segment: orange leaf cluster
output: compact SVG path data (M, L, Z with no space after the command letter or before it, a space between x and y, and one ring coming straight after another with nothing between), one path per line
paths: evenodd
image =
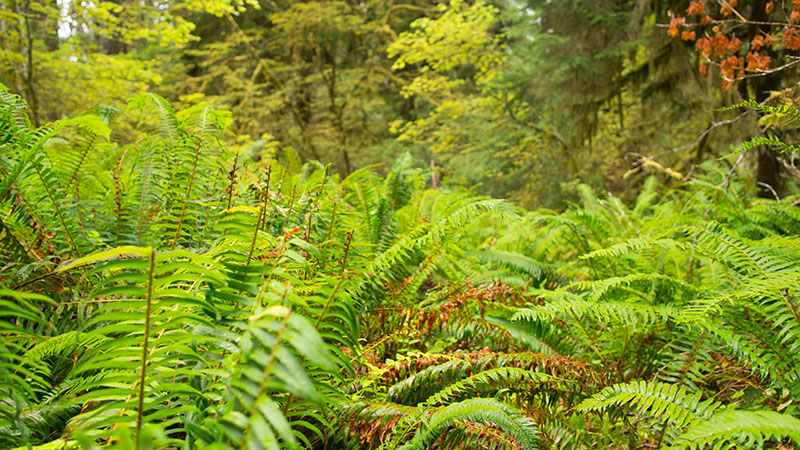
M696 49L703 59L707 59L711 56L712 50L712 44L710 38L702 38L696 41L695 47Z
M744 77L744 58L735 56L731 56L721 61L720 72L723 78L723 82L722 86L724 90L730 89L737 77L735 72L739 69L739 77Z
M768 34L764 35L758 35L754 37L750 44L750 51L756 51L763 47L771 47L773 43L773 39L772 39L771 35Z
M686 10L687 15L705 15L705 9L704 5L702 1L691 1L689 6Z
M734 53L738 52L741 47L741 43L742 43L740 39L734 36L729 42L728 46L728 50L730 53Z
M733 11L733 7L737 6L738 1L736 0L727 0L729 1L722 0L723 5L721 8L720 12L723 16L727 16L731 14Z
M750 51L746 56L747 64L746 70L753 71L764 71L769 69L771 58L766 55L761 55L757 52Z
M730 41L727 36L718 31L714 36L711 37L711 44L713 51L714 55L721 58L725 56L728 50L730 43Z
M670 37L674 37L678 36L678 28L685 23L685 19L682 17L673 17L670 22L670 26L668 30L668 34Z
M792 50L797 50L800 46L800 36L797 36L797 32L796 28L792 27L785 30L784 35L784 44L787 49Z
M699 70L702 75L708 74L708 65L719 63L724 89L730 89L735 81L744 78L747 72L761 72L768 71L772 62L771 57L765 54L767 49L772 48L774 43L773 36L761 30L750 42L743 42L724 26L729 21L740 21L748 25L748 21L737 14L738 19L729 19L716 21L709 16L703 0L690 0L686 12L686 18L676 16L671 18L668 35L674 38L680 37L683 41L693 42L700 58ZM788 19L787 28L783 32L783 45L789 51L800 50L800 33L796 24L800 24L800 0L782 2L793 5L793 9L784 20ZM739 0L719 0L720 14L725 17L734 14ZM774 0L766 0L765 9L767 14L773 13L776 6ZM702 26L711 25L711 29L701 29L701 31L691 31L692 26ZM686 23L690 16L701 18L697 23ZM679 29L688 25L690 29ZM746 57L739 56L746 51Z

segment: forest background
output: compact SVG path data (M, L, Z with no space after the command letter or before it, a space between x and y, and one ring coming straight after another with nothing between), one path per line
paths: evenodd
M574 187L581 182L631 201L648 175L656 174L665 184L690 179L697 164L729 154L741 142L768 132L785 138L794 131L760 121L756 111L719 111L747 99L774 104L792 104L791 88L797 83L795 24L797 5L763 0L742 2L704 2L633 0L510 1L445 3L401 0L300 2L273 0L116 0L102 2L3 0L0 14L0 80L27 101L33 126L107 107L116 114L115 142L125 144L137 140L135 117L126 113L126 100L143 91L159 93L179 109L201 103L232 112L233 148L243 157L293 162L320 161L342 176L373 163L384 173L399 155L410 151L416 165L437 172L432 181L476 187L476 193L511 199L527 207L561 208L576 196ZM739 162L753 178L749 184L767 198L790 192L786 178L798 175L791 158L763 148ZM115 164L124 145L113 145L105 162ZM733 157L718 164L733 165Z
M612 0L283 2L276 0L0 1L0 448L39 449L429 449L797 449L800 441L800 211L798 174L800 0Z

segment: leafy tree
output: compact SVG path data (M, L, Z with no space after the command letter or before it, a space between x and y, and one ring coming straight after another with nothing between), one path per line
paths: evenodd
M786 57L800 48L800 42L795 24L800 23L800 6L795 2L788 4L765 0L744 2L740 5L735 1L721 3L718 11L712 6L700 1L691 1L685 12L691 19L698 19L687 25L685 16L675 15L670 22L669 35L675 37L679 35L684 41L693 42L701 61L699 70L703 74L707 74L709 64L717 67L723 89L731 89L736 82L745 80L737 85L743 98L751 98L762 104L767 102L773 92L781 91L798 81L791 68L796 63ZM770 197L781 190L781 163L777 154L769 148L763 147L758 150L758 165L756 179L761 197ZM768 136L781 131L768 127L764 131Z
M185 83L187 94L199 92L215 103L231 108L237 118L233 129L251 136L254 143L250 153L255 157L271 158L279 148L291 147L304 160L333 161L335 171L347 174L366 164L382 161L383 146L390 137L386 124L408 109L398 94L398 79L389 70L390 63L385 55L385 48L410 19L427 12L426 3L373 2L277 2L222 21L207 15L198 19L198 33L202 38L186 52L184 59L189 66Z
M96 3L4 0L0 5L3 32L0 41L4 52L0 62L0 78L26 97L34 126L85 112L86 108L104 104L120 104L136 94L144 92L171 78L176 68L173 62L179 49L197 37L191 34L196 26L182 17L188 12L208 12L212 14L233 14L255 4L237 0L169 2L162 4L127 0Z
M393 69L401 76L408 79L401 92L403 96L413 102L419 115L413 120L397 120L391 125L401 143L415 150L416 154L440 167L444 176L470 185L481 184L480 191L497 196L507 195L527 203L542 199L545 192L535 184L545 178L545 173L558 171L557 164L561 157L551 157L553 138L559 136L528 121L532 108L525 100L508 89L505 74L512 70L504 37L498 31L498 9L483 2L468 4L455 1L447 5L439 5L440 15L434 19L422 18L412 23L410 31L401 34L389 48L389 56L394 59ZM569 156L559 151L558 156ZM550 180L557 184L558 177Z

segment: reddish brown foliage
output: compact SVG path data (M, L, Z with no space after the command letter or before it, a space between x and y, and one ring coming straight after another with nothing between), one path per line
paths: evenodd
M796 33L796 28L792 27L786 30L784 34L784 44L787 49L792 50L797 50L800 46L800 37Z
M761 55L757 52L749 52L746 56L747 64L746 70L752 71L767 70L769 67L771 58L766 55Z
M668 34L670 37L674 37L678 36L678 28L683 25L685 21L684 18L680 17L676 17L671 19L670 26L668 30Z
M793 51L800 49L800 38L794 25L800 23L800 0L794 0L779 4L783 23L772 21L766 23L761 19L751 21L742 15L748 8L737 11L738 0L721 0L717 20L710 16L703 1L691 0L686 10L686 17L672 15L667 33L672 38L680 37L683 41L690 42L695 41L695 47L701 59L699 66L700 73L706 75L710 64L719 65L723 89L730 89L734 83L748 76L753 76L776 70L782 70L789 65L774 67L775 58L783 54L771 55L766 53L768 49L772 49L775 35L779 36L783 32L783 45L786 50ZM755 36L744 42L732 34L732 30L743 30L743 25L755 28ZM766 14L772 14L776 7L775 1L770 0L765 5ZM691 17L700 17L697 22L686 21ZM711 31L704 27L712 24ZM689 28L682 31L683 26Z
M567 376L571 378L580 380L585 384L591 384L601 386L605 384L606 374L602 374L594 370L590 365L567 356L552 355L530 352L519 352L515 353L493 352L484 349L477 352L458 352L454 353L425 355L418 358L383 365L384 372L382 380L383 384L390 384L432 366L441 364L448 361L457 360L467 361L478 370L485 370L500 367L512 367L531 370L537 370L555 376Z
M771 47L773 43L773 39L770 35L766 34L767 35L758 35L754 37L750 44L750 51L756 51L764 47Z
M691 1L689 6L686 10L687 15L705 15L705 7L702 1Z

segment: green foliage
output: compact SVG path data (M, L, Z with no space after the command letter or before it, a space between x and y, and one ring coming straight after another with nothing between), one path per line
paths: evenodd
M11 448L377 448L381 449L466 448L774 448L798 444L800 381L800 291L800 217L793 197L781 201L752 198L740 185L734 172L715 174L712 167L678 189L668 190L651 178L631 205L613 196L602 198L584 184L575 189L580 202L563 211L522 211L509 202L446 186L427 190L428 174L415 168L406 154L384 178L364 168L341 180L326 167L289 158L245 160L230 149L232 116L202 104L178 109L154 93L132 98L128 111L102 110L36 128L26 119L23 102L3 88L0 105L1 130L0 233L0 446ZM117 141L114 124L124 119L139 123L140 138L132 145Z
M675 427L681 427L695 423L699 420L710 418L721 405L717 402L709 400L701 402L698 394L692 394L679 386L670 384L639 381L628 384L619 384L605 388L602 392L584 401L576 407L580 410L592 410L605 409L612 405L617 406L629 405L651 414L661 417Z
M531 419L527 418L517 410L495 400L487 399L472 399L452 404L433 414L424 426L424 432L418 432L410 442L401 448L413 449L418 450L428 448L442 435L443 431L459 422L474 422L480 424L491 424L508 434L513 441L503 443L510 446L520 446L524 448L537 449L539 440L536 426ZM472 439L468 439L459 443L459 445L468 445L472 444ZM451 440L450 445L456 443Z
M800 419L771 411L726 411L714 415L710 420L701 423L678 437L675 445L669 448L681 448L698 449L710 444L726 440L728 444L715 444L713 448L734 448L741 445L748 446L762 446L766 439L777 437L790 437L795 444L800 443L800 436L798 432L800 428Z
M392 69L400 75L409 71L413 74L400 91L402 96L415 102L419 113L414 117L395 120L390 125L390 130L397 135L397 140L424 158L433 160L442 165L443 176L473 185L490 180L481 187L482 191L494 195L503 195L531 187L530 170L540 171L539 165L548 158L535 148L547 145L548 137L535 127L530 126L524 121L533 108L505 85L502 75L507 69L507 49L503 42L503 36L497 33L499 9L480 0L472 5L459 0L438 6L440 14L437 18L423 17L411 23L410 30L400 34L387 50L393 61Z

